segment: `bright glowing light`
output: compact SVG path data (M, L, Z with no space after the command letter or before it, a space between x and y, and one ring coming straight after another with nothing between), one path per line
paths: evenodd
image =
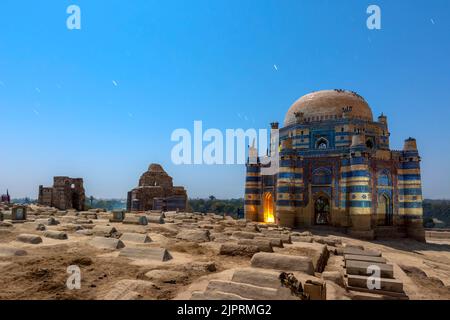
M271 193L266 193L264 197L264 219L266 223L274 223L275 221L273 210L273 197Z
M273 213L269 213L268 211L267 215L267 219L266 222L269 223L274 223L275 221Z

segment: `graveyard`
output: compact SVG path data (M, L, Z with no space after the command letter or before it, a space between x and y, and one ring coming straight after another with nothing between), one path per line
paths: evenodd
M93 209L87 211L61 210L41 205L22 206L4 203L0 207L0 280L2 284L0 300L23 299L142 300L386 300L450 300L450 242L444 234L427 234L426 244L412 239L358 240L335 230L313 228L309 230L291 229L268 223L250 222L220 215L156 210L138 212L112 211ZM80 270L80 289L71 289L68 284L71 274L67 269L72 266ZM379 287L371 287L367 269L374 266L380 273Z

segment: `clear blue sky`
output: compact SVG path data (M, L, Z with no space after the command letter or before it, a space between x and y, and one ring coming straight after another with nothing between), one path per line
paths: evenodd
M2 0L0 6L0 193L9 188L13 197L37 196L38 184L51 185L53 175L84 177L87 194L99 197L125 197L151 162L161 162L177 184L186 186L190 197L242 197L246 170L243 166L176 166L171 163L170 152L174 144L169 138L175 128L192 128L194 120L202 120L206 128L266 128L271 121L282 121L290 105L300 96L314 90L341 88L355 90L365 97L376 115L383 112L389 116L392 149L401 149L405 138L412 136L417 138L422 158L424 196L432 198L450 198L450 4L448 0L394 1L332 0L288 1L207 0L203 1L48 0L44 1ZM366 28L366 7L375 3L382 8L382 30L372 31ZM71 31L66 28L66 8L71 4L79 5L82 13L82 29Z

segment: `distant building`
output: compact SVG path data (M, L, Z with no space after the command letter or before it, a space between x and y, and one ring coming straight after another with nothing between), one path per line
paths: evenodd
M127 211L141 211L156 210L173 211L178 210L182 211L186 209L187 203L187 193L183 186L173 186L173 179L164 170L160 164L151 164L147 172L142 175L139 181L139 186L128 192L127 203Z
M415 139L410 138L405 141L403 150L391 150L389 144L390 135L387 118L383 114L374 122L371 109L365 99L354 92L343 90L327 90L311 93L301 98L290 107L284 122L284 127L279 130L280 144L271 148L279 148L279 167L275 172L263 173L262 169L269 166L262 164L255 148L250 148L251 157L257 159L256 163L248 163L245 190L245 215L249 221L274 222L287 227L305 227L323 225L343 229L356 236L372 239L379 236L396 234L424 240L424 232L422 226L422 192L420 166L420 158ZM272 129L278 129L278 123L272 123Z
M11 201L10 195L9 194L9 190L7 190L6 194L2 195L1 194L0 201L0 202L7 203L9 204Z
M54 177L54 182L52 187L47 187L39 186L39 191L38 204L40 205L53 207L61 210L74 209L80 211L85 210L85 192L82 178Z

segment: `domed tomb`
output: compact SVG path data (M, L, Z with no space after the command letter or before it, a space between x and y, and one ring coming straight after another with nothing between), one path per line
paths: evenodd
M139 186L128 192L127 203L127 210L130 211L167 210L171 211L178 210L185 210L187 203L187 193L183 186L174 186L172 177L168 175L161 165L157 164L151 164L146 172L142 174L139 180Z

